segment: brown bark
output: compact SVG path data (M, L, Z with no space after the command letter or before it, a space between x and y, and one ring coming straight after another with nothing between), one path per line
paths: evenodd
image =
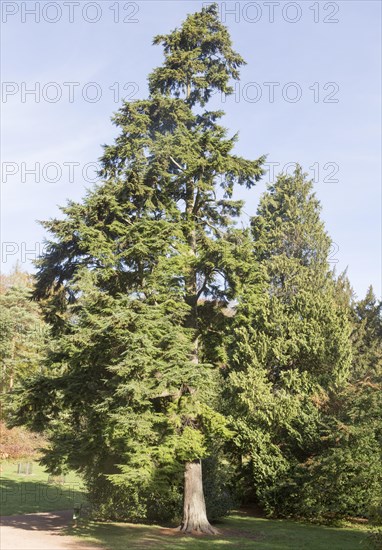
M178 529L183 532L193 534L218 534L217 530L211 526L207 518L205 501L202 480L202 471L201 460L185 463L184 485L183 521Z
M216 534L219 532L211 526L207 518L206 508L202 480L202 466L200 460L185 463L184 480L183 517L182 522L178 529L182 532L186 533L205 534ZM196 336L191 354L191 361L195 364L195 368L198 368L199 359L198 324L198 312L197 305L198 299L196 270L192 270L186 280L187 296L186 301L191 307L189 318L187 319L186 326L195 330L195 336ZM186 183L186 192L185 196L186 208L186 217L190 225L187 238L191 254L196 257L197 251L197 235L196 230L197 208L195 194L195 183L191 180ZM187 88L187 95L191 94L189 85Z

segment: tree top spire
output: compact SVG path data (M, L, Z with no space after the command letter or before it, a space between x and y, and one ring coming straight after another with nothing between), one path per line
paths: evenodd
M150 94L154 95L158 93L169 95L173 93L177 98L184 94L188 102L192 106L196 104L205 105L214 91L219 91L226 94L231 94L233 90L229 83L231 78L237 80L239 76L239 67L246 63L241 56L233 50L231 40L227 29L219 20L217 4L212 4L199 12L189 15L179 29L177 28L166 35L158 35L154 38L153 44L163 44L165 59L164 64L153 71L149 77Z

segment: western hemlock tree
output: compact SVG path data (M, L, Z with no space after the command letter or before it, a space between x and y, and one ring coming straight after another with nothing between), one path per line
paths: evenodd
M153 498L159 498L164 486L176 485L180 467L184 468L184 501L181 531L214 532L206 517L202 481L201 460L209 454L216 441L228 435L226 424L215 405L219 384L219 352L212 331L224 315L224 306L235 297L241 274L241 254L247 249L248 236L234 227L234 220L240 215L242 203L231 199L236 184L251 188L261 175L263 158L249 161L233 153L236 136L230 137L218 121L224 113L204 109L213 92L231 94L230 78L237 79L243 59L233 51L227 29L220 24L215 4L189 16L180 28L153 41L164 46L164 63L149 76L150 98L124 104L113 119L120 132L112 146L105 146L101 174L104 182L89 194L81 204L71 203L64 209L65 219L44 222L53 237L39 266L36 296L41 302L57 336L49 357L50 375L32 381L20 396L19 420L48 431L51 446L44 459L52 470L64 464L83 472L94 494L106 495L107 491L130 488L131 502L143 506L142 516Z
M297 495L299 490L294 477L295 468L309 459L320 446L323 411L330 396L344 386L348 377L351 359L350 328L347 309L337 302L335 282L328 261L331 242L320 219L320 206L312 191L312 185L298 167L293 175L281 175L261 198L257 213L251 223L253 238L253 264L260 277L259 282L243 286L232 328L227 337L228 346L227 395L228 411L236 411L232 420L236 435L235 440L239 455L239 470L246 493L255 498L269 511L287 512L292 498Z

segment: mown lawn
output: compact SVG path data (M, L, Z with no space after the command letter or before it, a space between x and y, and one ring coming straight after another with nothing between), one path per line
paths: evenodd
M115 523L105 524L93 522L81 525L71 532L85 540L98 543L110 550L142 549L146 548L162 550L169 548L173 550L203 550L223 548L239 549L251 548L262 550L364 550L368 548L366 541L366 530L354 527L342 528L332 528L282 520L270 520L252 517L240 513L236 513L217 525L221 531L220 535L212 537L185 537L166 529L156 526L151 526Z
M242 549L251 548L262 550L363 550L369 548L366 542L366 529L357 527L332 528L282 520L268 520L237 512L218 524L220 535L212 537L190 537L182 536L170 529L153 526L116 523L105 523L81 521L78 528L68 528L69 533L84 540L96 543L109 550L143 549L147 547L152 549L195 550L205 550L223 548ZM17 475L17 463L2 463L2 471L0 477L0 516L72 509L75 503L85 503L85 497L80 479L73 473L66 476L64 485L60 485L48 483L48 474L42 467L34 462L32 475Z
M48 483L48 473L40 466L36 463L33 463L32 475L23 475L17 474L17 463L3 462L0 477L0 515L5 516L17 514L64 510L73 508L74 504L85 500L81 480L73 473L66 475L64 484Z

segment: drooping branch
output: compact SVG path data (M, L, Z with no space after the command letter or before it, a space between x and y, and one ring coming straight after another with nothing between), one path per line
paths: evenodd
M170 156L170 160L175 164L175 166L183 172L184 172L184 168L180 165L179 164L172 156Z
M225 236L223 232L215 226L211 224L208 220L200 218L199 219L214 231L221 237L223 237Z

